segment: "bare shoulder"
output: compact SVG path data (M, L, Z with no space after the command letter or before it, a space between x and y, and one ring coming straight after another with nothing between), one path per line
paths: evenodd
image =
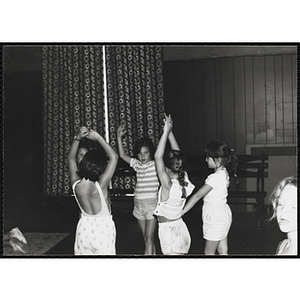
M86 190L86 186L84 185L82 181L81 181L77 183L75 187L75 191L77 195L82 195L84 194Z
M96 190L95 184L91 184L93 183L90 181L86 181L82 180L76 185L75 190L78 195L88 195L92 193Z

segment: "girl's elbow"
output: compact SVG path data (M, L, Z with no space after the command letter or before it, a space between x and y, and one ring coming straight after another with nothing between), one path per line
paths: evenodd
M112 155L111 159L115 161L118 161L119 157L119 156L115 151Z

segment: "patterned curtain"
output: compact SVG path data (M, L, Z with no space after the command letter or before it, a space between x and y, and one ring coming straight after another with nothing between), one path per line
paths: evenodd
M110 143L115 150L118 150L116 132L118 125L126 125L127 133L123 140L125 152L132 157L135 140L139 138L147 136L152 140L155 147L158 144L162 128L162 121L164 117L163 94L162 55L162 48L159 46L129 46L111 46L105 47L107 82L107 93L109 117L109 127ZM113 189L132 189L135 183L133 178L128 176L123 178L115 176L112 181Z
M82 46L65 46L47 46L43 47L42 61L43 65L43 88L44 114L43 118L44 126L44 194L49 196L60 195L71 195L67 157L74 136L82 125L89 126L103 135L105 134L104 109L103 70L102 49L102 45Z

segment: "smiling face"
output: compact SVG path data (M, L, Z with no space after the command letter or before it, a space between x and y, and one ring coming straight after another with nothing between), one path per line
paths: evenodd
M281 231L286 233L289 232L297 230L297 188L293 185L288 185L284 187L280 196L278 199L278 204L276 212L277 220Z
M150 151L148 147L141 147L141 149L139 153L137 155L138 158L141 163L144 164L148 163L151 159L151 155Z

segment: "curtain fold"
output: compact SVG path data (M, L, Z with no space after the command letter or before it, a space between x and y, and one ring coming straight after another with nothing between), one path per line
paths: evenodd
M43 110L44 138L44 195L48 196L63 195L70 195L71 191L67 158L73 138L81 126L86 125L98 131L101 135L105 136L103 73L103 61L102 57L103 53L101 45L82 46L65 46L44 46L42 54L43 90Z
M125 125L127 132L123 140L124 149L127 155L133 156L133 151L135 142L138 138L145 137L149 137L153 142L154 146L157 146L161 133L164 114L163 95L162 48L159 46L116 46L105 46L107 83L107 95L109 118L108 116L110 143L116 151L118 151L117 140L117 129L118 125ZM135 184L134 177L125 176L124 178L115 176L112 181L113 189L132 189Z

